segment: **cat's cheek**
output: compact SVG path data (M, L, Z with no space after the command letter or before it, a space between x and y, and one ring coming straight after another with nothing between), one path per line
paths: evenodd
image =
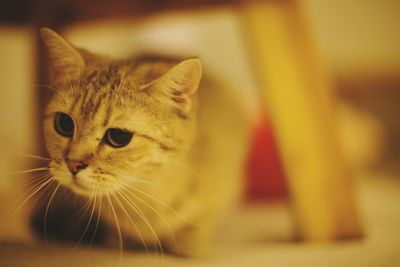
M65 150L68 145L69 139L61 137L56 133L54 132L50 132L45 135L45 142L47 151L53 159L54 158L63 158L63 154Z
M66 177L66 176L61 173L56 171L57 172L50 172L52 179L58 183L56 184L59 184L63 186L63 187L70 188L71 186L71 180Z

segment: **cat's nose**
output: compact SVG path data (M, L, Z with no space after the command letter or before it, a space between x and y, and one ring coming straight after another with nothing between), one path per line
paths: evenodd
M83 162L74 160L66 159L66 163L70 172L74 175L80 171L80 170L84 169L89 165Z

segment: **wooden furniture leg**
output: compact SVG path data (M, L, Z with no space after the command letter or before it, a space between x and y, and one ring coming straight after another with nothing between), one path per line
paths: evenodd
M244 6L243 21L256 68L255 70L261 83L263 100L274 126L287 178L298 239L324 241L328 240L362 236L362 230L355 205L352 176L341 155L335 130L334 119L335 102L336 100L332 86L323 69L317 50L314 46L299 5L291 1L268 1Z

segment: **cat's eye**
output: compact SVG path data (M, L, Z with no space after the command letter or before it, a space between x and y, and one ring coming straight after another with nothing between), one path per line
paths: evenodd
M104 138L104 142L109 145L115 148L119 148L125 146L129 144L133 136L133 133L128 131L114 128L111 128L106 131Z
M69 115L60 112L55 115L54 126L56 132L65 137L72 137L74 132L74 123L72 119Z

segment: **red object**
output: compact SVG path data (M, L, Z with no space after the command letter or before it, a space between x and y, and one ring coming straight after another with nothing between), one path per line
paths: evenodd
M287 194L287 190L284 177L284 173L278 151L271 123L264 117L255 122L252 138L250 151L247 166L247 176L248 178L246 192L246 198L250 200L271 199L277 199L285 197Z

